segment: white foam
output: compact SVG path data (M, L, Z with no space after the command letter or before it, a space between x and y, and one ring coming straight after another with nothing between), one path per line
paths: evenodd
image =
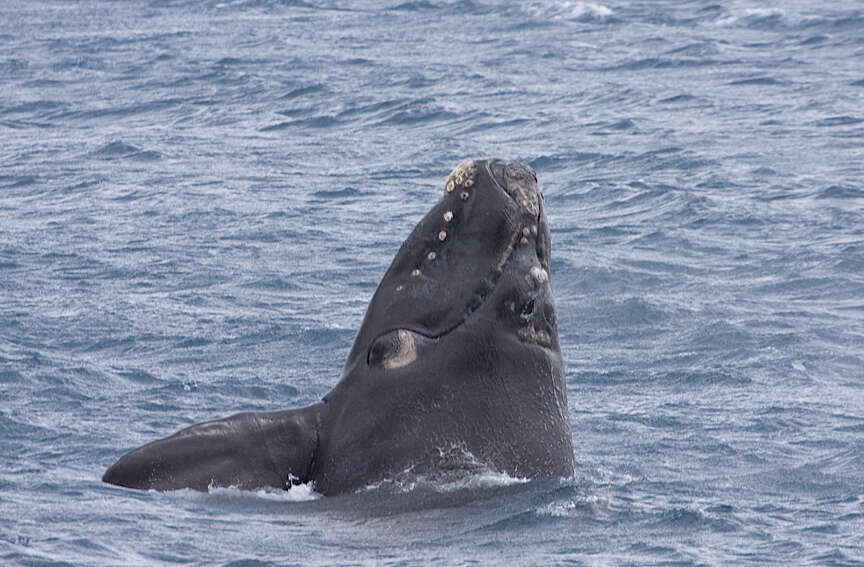
M253 490L242 489L235 487L218 487L212 486L208 487L208 494L214 496L229 499L241 499L258 498L272 501L295 502L301 502L319 500L323 495L314 491L314 482L312 482L292 486L290 490L283 490L275 488L264 488Z
M612 15L613 11L608 7L599 3L576 1L567 1L563 2L534 2L525 7L527 12L536 17L543 17L555 19L603 19Z
M368 485L363 491L371 491L379 489L391 489L401 493L408 493L418 489L423 489L441 493L448 493L463 490L493 488L528 483L530 479L512 476L494 469L486 463L480 461L463 446L455 445L447 449L439 449L441 462L430 470L420 472L416 471L414 466L407 468L393 477Z
M396 478L386 479L366 486L361 492L369 492L381 489L389 489L399 493L407 494L417 490L429 490L443 494L461 491L503 487L528 483L531 479L510 476L505 473L489 470L481 473L472 473L462 478L442 480L436 476L416 475L405 473Z
M495 471L490 469L484 472L473 474L465 478L441 484L437 487L441 492L450 492L465 489L500 487L530 483L530 479L522 477L514 477L502 472Z
M587 2L564 2L562 5L570 10L570 17L577 18L589 16L595 18L605 18L612 15L613 11L605 5Z

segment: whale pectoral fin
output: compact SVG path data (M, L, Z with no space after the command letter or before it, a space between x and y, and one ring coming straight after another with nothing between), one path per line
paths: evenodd
M105 472L102 481L112 484L139 489L168 490L186 488L206 491L211 487L232 487L251 489L268 487L289 488L292 484L309 480L318 443L318 414L322 404L317 404L306 408L276 412L242 413L223 419L196 424L180 431L169 437L148 444L133 450L123 456Z

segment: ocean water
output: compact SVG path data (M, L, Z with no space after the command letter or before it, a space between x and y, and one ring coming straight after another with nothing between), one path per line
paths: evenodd
M95 1L0 2L0 564L33 566L110 565L864 565L864 7L859 1L617 1L588 2L191 0ZM369 298L401 242L441 192L446 174L463 159L484 156L518 159L535 167L546 196L553 246L552 283L556 294L577 466L575 478L528 482L490 473L453 483L396 484L338 497L320 497L308 486L288 492L139 492L103 485L100 475L122 452L196 422L247 410L271 410L312 404L334 385Z

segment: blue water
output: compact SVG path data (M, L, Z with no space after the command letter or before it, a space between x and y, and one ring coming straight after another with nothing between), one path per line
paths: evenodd
M0 2L0 517L0 563L7 565L752 565L864 565L864 8L859 1L814 2L490 1L347 2L158 0L86 2ZM526 161L538 171L552 230L552 265L577 462L574 479L527 482L490 476L457 486L417 486L323 499L309 489L280 494L234 491L147 493L103 485L100 475L122 452L186 425L244 410L269 410L312 404L334 385L370 296L404 237L441 193L446 174L463 159L490 155Z

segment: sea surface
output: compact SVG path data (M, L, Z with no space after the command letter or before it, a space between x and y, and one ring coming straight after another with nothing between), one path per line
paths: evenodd
M109 1L0 1L0 563L13 566L218 565L241 567L280 565L864 565L864 5L859 1L458 1L123 0ZM283 409L315 403L335 384L369 299L403 239L442 192L445 177L462 159L488 156L520 160L536 168L545 196L553 243L552 282L556 296L577 467L574 478L528 481L487 472L453 483L396 484L338 497L321 497L308 485L286 492L139 492L102 484L99 477L124 451L193 423L242 411Z

